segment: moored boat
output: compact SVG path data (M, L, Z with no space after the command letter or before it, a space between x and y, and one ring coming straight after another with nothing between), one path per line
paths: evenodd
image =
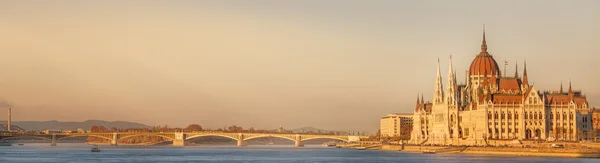
M12 143L10 141L6 140L1 140L0 142L0 146L12 146Z
M100 148L96 145L92 148L91 147L91 152L100 152Z

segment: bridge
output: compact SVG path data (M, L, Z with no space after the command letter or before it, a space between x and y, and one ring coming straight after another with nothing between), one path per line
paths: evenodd
M304 147L304 141L318 139L331 139L349 142L360 141L361 138L366 138L366 136L350 136L328 135L293 134L267 133L236 133L214 132L139 132L114 132L112 133L71 133L49 134L26 134L10 133L0 134L0 140L4 139L24 137L42 138L43 139L50 140L52 146L56 146L56 140L59 140L67 138L80 137L94 137L109 140L112 145L118 145L119 140L122 140L134 137L143 136L157 136L173 142L173 146L185 146L187 140L202 137L206 137L211 136L228 138L237 141L237 146L247 146L247 141L254 139L272 137L286 139L295 142L296 147Z

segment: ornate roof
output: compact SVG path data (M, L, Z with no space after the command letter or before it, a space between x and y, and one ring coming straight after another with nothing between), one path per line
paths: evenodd
M494 59L487 51L487 45L485 37L485 30L484 28L483 34L483 38L481 47L481 51L471 63L469 71L470 75L482 75L486 74L494 76L496 76L500 74L498 65L496 61Z

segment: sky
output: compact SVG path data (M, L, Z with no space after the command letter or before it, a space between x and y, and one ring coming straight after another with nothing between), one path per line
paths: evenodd
M539 90L556 90L571 80L574 90L583 90L592 106L600 106L600 77L597 72L600 58L600 0L528 0L485 1L473 0L440 1L426 0L373 0L312 0L282 1L278 0L128 1L60 1L0 0L0 120L7 116L3 108L12 107L13 121L82 121L90 119L131 121L152 125L167 125L181 127L194 123L207 128L218 128L231 125L272 129L281 125L285 128L314 127L333 130L374 132L379 128L379 118L389 113L413 113L417 94L423 94L426 100L432 99L437 60L441 62L443 81L447 78L449 58L450 54L460 83L464 81L465 71L480 50L483 23L485 24L488 49L503 70L502 61L508 61L507 74L514 74L516 63L522 75L523 61L527 61L529 80Z

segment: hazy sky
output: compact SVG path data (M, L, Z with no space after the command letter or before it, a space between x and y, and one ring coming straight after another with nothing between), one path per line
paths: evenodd
M153 125L184 126L193 122L213 128L236 124L244 127L273 128L282 125L287 128L310 126L327 129L376 131L380 116L394 112L412 113L417 94L424 93L426 99L430 99L433 90L437 57L441 58L444 83L447 77L448 56L452 54L459 81L463 82L465 71L480 49L482 24L486 24L489 50L500 65L506 59L509 63L507 73L513 75L516 60L522 75L522 63L526 58L531 82L540 90L558 89L561 82L567 84L570 78L574 88L584 90L593 106L600 106L599 66L600 54L600 0L458 1L342 0L252 1L238 0L166 1L52 1L0 0L0 108L13 107L14 121L39 120L79 121L90 119L133 121ZM5 119L6 111L0 111L1 119Z

